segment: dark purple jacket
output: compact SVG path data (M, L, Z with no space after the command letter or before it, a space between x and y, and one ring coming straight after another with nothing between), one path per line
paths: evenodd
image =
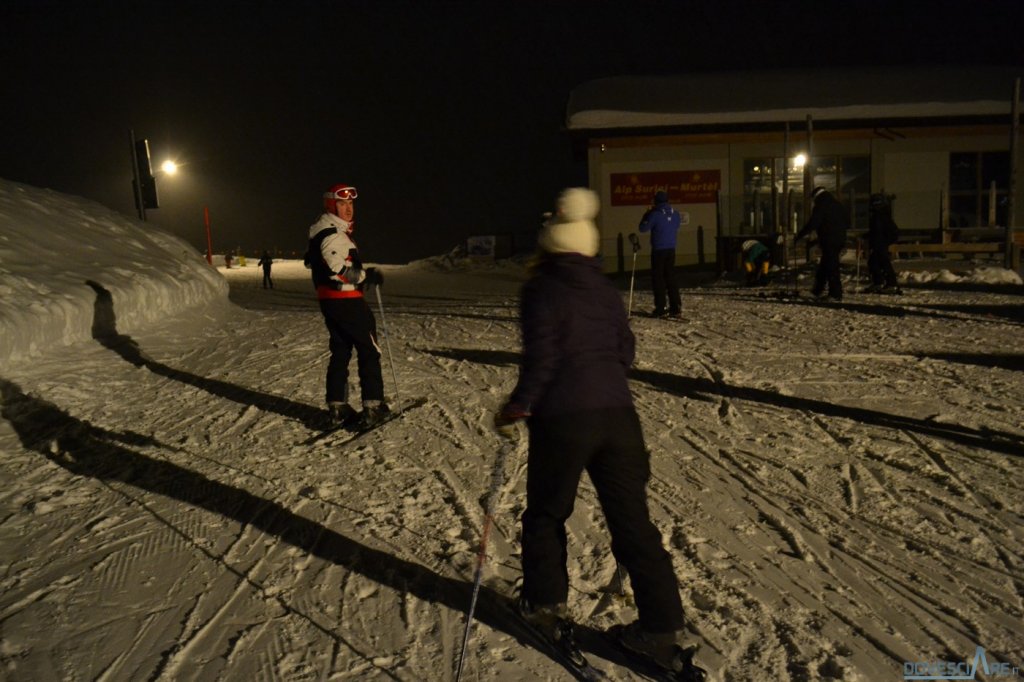
M572 253L545 256L536 273L523 287L521 294L521 317L523 350L518 383L508 403L520 407L537 417L601 409L634 406L627 382L627 371L634 358L635 340L629 327L621 296L602 272L598 259Z

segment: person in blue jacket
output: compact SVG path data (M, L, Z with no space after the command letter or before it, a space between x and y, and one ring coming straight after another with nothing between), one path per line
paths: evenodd
M557 213L547 221L538 238L539 264L521 291L522 354L517 385L493 421L500 433L511 430L517 420L526 419L529 432L526 509L522 517L522 589L518 606L521 615L542 632L566 636L564 627L571 627L568 610L567 536L565 525L572 512L582 472L586 471L598 494L611 536L612 555L629 572L640 620L622 629L623 644L667 667L684 628L684 616L672 561L648 512L646 487L650 474L649 456L627 381L627 372L634 359L635 343L620 293L603 273L598 257L599 235L593 220L599 208L598 195L586 188L570 188L560 195Z
M653 207L646 211L639 225L639 232L651 232L651 261L652 283L655 308L652 315L656 317L681 317L681 299L674 275L677 235L681 222L681 215L669 203L668 194L664 191L657 191ZM669 306L666 310L666 297Z

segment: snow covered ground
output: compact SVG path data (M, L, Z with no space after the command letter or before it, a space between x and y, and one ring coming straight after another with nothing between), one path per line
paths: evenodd
M0 181L0 658L0 680L447 680L454 674L484 512L481 504L502 442L490 429L491 414L515 383L518 338L516 293L525 273L515 264L479 266L428 261L385 268L385 322L401 399L425 396L427 404L347 446L335 437L304 447L321 412L327 340L304 267L291 260L274 265L275 289L262 290L257 267L215 271L178 240L86 201ZM763 297L750 290L719 285L683 291L686 322L634 318L639 351L631 382L652 455L651 509L674 559L691 628L705 659L724 680L902 680L905 661L971 661L980 645L989 661L1024 666L1024 297L1019 286L995 294L971 283L1008 274L978 271L941 287L917 283L902 299L852 294L839 306ZM508 459L466 680L569 680L560 664L521 641L492 596L519 576L517 534L525 481L523 446ZM589 647L597 629L634 617L629 601L613 593L615 567L595 493L585 481L570 527L571 606ZM591 658L615 680L639 679L620 655L597 646ZM650 293L638 291L636 307L650 310ZM391 366L385 362L386 387L395 394Z

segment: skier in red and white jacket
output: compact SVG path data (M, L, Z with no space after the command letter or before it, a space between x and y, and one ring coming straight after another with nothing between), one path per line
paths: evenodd
M375 268L364 268L352 235L354 228L354 201L358 195L356 188L345 184L335 184L323 195L324 213L309 229L309 247L304 261L311 271L320 306L330 337L329 347L331 352L326 379L326 397L332 425L368 429L383 421L391 412L385 401L380 358L382 353L377 342L375 319L363 296L363 287L368 284L382 285L384 276ZM359 414L348 403L348 366L354 348L356 352L363 410Z

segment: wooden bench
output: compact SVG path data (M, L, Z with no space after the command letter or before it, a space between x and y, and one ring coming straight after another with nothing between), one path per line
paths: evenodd
M1001 242L953 242L949 243L896 243L889 246L890 254L896 255L903 254L948 254L952 253L961 254L1000 254L1005 252L1005 245ZM1015 270L1020 268L1020 247L1016 242L1013 246L1012 259L1012 266Z
M1002 253L1004 244L991 242L971 242L959 243L953 242L944 244L936 243L894 243L889 248L891 253Z

